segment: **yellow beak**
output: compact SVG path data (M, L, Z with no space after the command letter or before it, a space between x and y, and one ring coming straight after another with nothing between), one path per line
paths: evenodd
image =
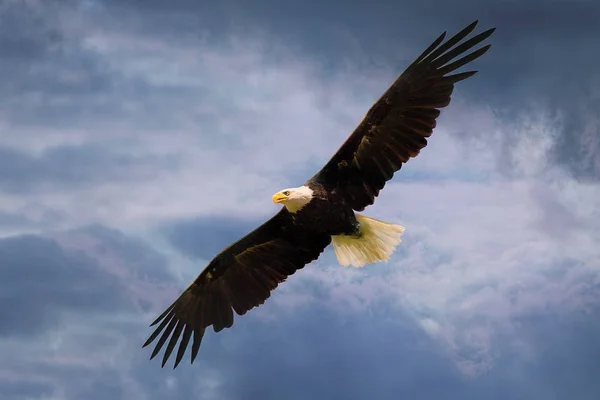
M272 198L273 203L276 204L280 203L286 200L288 198L280 192L273 195Z

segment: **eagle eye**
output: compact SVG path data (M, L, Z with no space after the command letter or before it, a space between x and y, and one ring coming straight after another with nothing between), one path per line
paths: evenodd
M290 195L290 191L283 191L283 195L288 196Z

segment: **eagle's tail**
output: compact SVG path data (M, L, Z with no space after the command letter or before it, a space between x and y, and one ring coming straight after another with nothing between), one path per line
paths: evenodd
M357 214L355 214L359 224L360 236L338 235L332 236L332 242L333 248L339 263L343 266L353 265L355 267L361 267L367 264L389 260L395 249L401 242L401 237L405 229L403 226L389 223Z

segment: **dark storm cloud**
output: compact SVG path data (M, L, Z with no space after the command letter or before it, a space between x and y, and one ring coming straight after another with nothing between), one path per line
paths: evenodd
M132 364L125 371L117 365L78 366L57 364L47 360L29 367L31 372L52 382L64 391L66 398L102 399L129 396L133 393L155 399L176 397L281 399L330 398L362 399L369 396L383 399L412 398L461 400L465 398L549 400L563 398L567 395L584 400L592 400L598 389L595 379L599 345L596 325L589 323L598 319L592 306L586 314L574 315L559 314L522 316L516 325L531 347L532 361L524 361L515 355L514 348L499 349L496 367L486 375L475 380L463 377L454 364L452 357L437 340L429 338L412 318L385 301L377 300L366 309L343 312L331 307L331 293L317 284L303 284L301 271L261 307L236 320L233 327L216 334L211 331L206 336L195 364L184 363L177 370L161 369L158 360L148 361L149 349L139 348L149 328L136 323L103 321L103 328L111 328L111 336L92 330L80 334L72 345L92 350L112 352L119 346L119 355ZM98 268L106 257L116 255L128 269L158 281L168 280L162 256L118 231L98 225L67 233L74 240L88 234L100 242L86 253L64 250L51 240L29 236L0 241L0 282L9 282L0 289L16 310L16 315L0 315L2 321L16 322L19 329L6 333L6 325L0 325L1 335L25 334L40 330L39 313L55 319L61 310L69 310L70 315L133 311L130 300L124 298L122 284ZM199 240L185 252L194 257L212 255L214 244L203 241L208 219L174 223L169 233ZM27 395L34 399L50 393L53 386L37 383L30 385L23 373L22 383L2 383L0 393L9 399ZM212 240L225 243L247 230L232 221L213 221L214 225L225 226ZM290 284L314 300L315 306L286 306L286 296L290 296ZM21 293L39 296L26 307ZM597 293L590 293L592 304L597 304ZM310 268L325 268L318 263ZM566 362L570 371L561 368ZM242 225L255 225L245 220Z
M62 312L79 313L125 312L136 309L128 289L128 279L161 283L170 282L172 278L165 268L166 261L164 257L141 242L127 237L118 231L96 226L67 233L61 237L62 241L77 241L83 234L92 237L98 242L88 249L65 249L53 239L32 235L5 238L0 240L0 293L5 303L11 306L0 309L0 336L26 336L35 335L58 326L63 318ZM116 271L106 267L106 255L110 262L116 262L130 274L124 277Z
M138 239L132 238L117 230L96 225L54 235L55 239L32 235L0 239L0 296L3 305L0 310L0 344L3 348L3 365L0 369L0 395L3 399L46 398L59 395L69 399L82 398L96 399L123 398L126 385L118 369L106 366L105 354L114 353L117 346L125 340L139 360L147 360L140 347L145 326L140 326L135 316L150 305L144 303L144 296L157 296L158 288L173 282L173 278L166 268L166 258ZM47 334L51 332L65 342L56 350L47 347ZM142 288L154 288L151 294L130 289L143 282ZM67 335L60 326L75 328L75 333ZM133 316L131 320L113 317L128 314Z
M594 308L588 312L571 315L558 315L546 314L542 317L537 318L527 326L528 336L535 341L536 352L541 355L536 361L534 367L536 371L537 379L541 385L548 382L554 398L560 399L569 397L590 400L597 398L600 393L600 382L597 378L600 374L600 338L598 334L600 330L600 309Z
M43 377L44 382L38 382L27 379L26 372L20 380L0 385L0 393L3 399L40 399L49 398L103 400L108 399L122 399L127 398L126 386L117 368L108 368L102 365L93 366L93 360L88 366L55 364L46 362L34 362L30 369L34 376ZM109 346L97 345L90 349L91 353L96 354L99 347L103 347L112 352L113 342ZM112 338L114 343L114 336L106 336ZM132 334L128 330L126 334ZM60 384L57 389L56 383Z
M457 369L450 354L435 340L429 338L411 317L383 302L374 303L367 310L342 313L329 307L331 297L314 285L305 285L305 290L318 306L286 308L281 291L261 307L263 311L254 311L236 320L233 327L216 334L208 332L195 365L184 364L167 375L177 383L171 388L166 386L158 361L142 362L135 370L135 379L140 381L151 398L202 396L206 393L206 398L315 399L337 398L362 399L369 397L384 399L410 398L462 400L466 398L549 400L571 397L586 400L593 400L600 389L594 378L600 370L598 362L597 307L584 315L561 313L521 316L514 327L525 341L530 358L520 357L522 350L505 345L498 348L493 370L476 379L463 376ZM197 385L199 379L208 379L208 386ZM273 317L264 321L258 313ZM207 391L212 386L217 395ZM569 365L569 371L563 370L563 365Z
M303 270L292 276L294 287L314 300L315 306L285 309L285 297L290 295L288 283L284 283L261 308L237 319L231 330L207 335L195 366L185 365L173 374L179 380L175 389L169 389L153 380L151 392L164 395L191 396L195 389L185 383L192 371L226 371L226 375L218 376L220 397L273 399L334 398L360 399L370 396L383 399L396 399L400 395L409 398L446 398L452 400L475 398L502 400L507 398L537 400L560 399L570 395L587 400L594 399L599 390L593 377L600 371L600 365L595 362L599 341L595 339L599 327L589 322L595 319L600 298L597 291L589 293L590 306L587 313L570 315L564 312L522 315L514 325L517 332L522 332L531 355L530 360L522 359L519 348L495 345L494 367L485 375L471 380L460 375L449 353L441 347L439 342L427 337L422 329L416 326L412 318L382 302L371 305L367 311L354 311L343 316L328 306L331 302L330 292L313 283L302 281ZM243 229L233 221L213 218L203 218L186 221L179 221L162 228L174 247L192 257L210 258L226 244L240 237L258 222L242 221ZM259 313L272 316L277 322L262 322ZM220 232L216 236L206 234L216 226ZM567 373L561 372L563 363L568 363L571 367ZM155 374L151 367L138 378ZM324 268L317 263L308 268ZM472 360L476 353L465 357Z
M33 382L26 380L13 382L0 382L0 397L5 400L37 399L46 397L47 398L51 396L54 390L54 389L51 383Z
M53 240L27 235L29 236L12 237L0 240L0 292L5 303L11 306L0 309L0 336L26 336L35 335L57 326L62 321L61 310L77 312L112 310L131 307L131 303L128 299L118 278L102 271L94 260L81 253L67 253Z
M109 369L100 371L87 371L82 374L82 379L88 383L85 385L74 385L70 387L67 393L67 398L78 399L100 400L109 399L123 399L127 398L123 384L118 371Z
M575 398L585 400L595 400L600 392L600 382L596 378L600 373L600 322L600 314L598 284L595 284L594 304L587 307L585 312L566 312L559 310L547 310L515 319L514 324L521 339L526 345L526 351L535 356L524 359L515 356L515 351L498 355L493 373L481 378L476 384L476 398L487 398L491 392L496 392L498 399L507 398L538 399L554 399Z
M110 147L106 145L92 143L78 146L62 146L47 149L38 156L0 146L0 188L6 192L21 193L37 189L39 185L72 186L88 186L108 181L149 179L157 175L159 171L176 167L178 163L175 158L168 156L140 155L131 155L119 150L116 146Z
M137 395L153 399L176 398L321 399L331 398L362 399L369 397L384 399L410 398L462 400L466 398L548 400L558 400L566 397L584 400L593 400L599 391L595 378L598 370L593 361L597 359L597 327L590 325L588 318L563 316L560 322L554 317L542 320L522 318L519 329L529 330L528 343L533 343L529 350L536 354L532 361L523 361L513 357L515 352L504 348L493 371L477 379L466 378L459 373L451 360L435 341L426 337L410 318L378 304L371 310L343 315L326 307L288 310L265 306L275 319L264 321L249 314L231 328L218 334L208 333L194 365L184 364L174 371L169 368L161 369L158 362L147 360L147 353L138 348L134 330L122 327L120 331L125 338L128 352L135 348L133 362L126 375L118 367L78 368L47 365L34 369L38 373L51 378L66 392L66 398L104 399L116 395L125 396L134 386ZM21 393L32 393L22 385L12 385ZM43 385L34 385L35 393L44 390ZM328 301L316 292L319 302ZM580 363L575 355L586 360Z
M226 246L232 243L251 231L267 219L253 220L247 221L234 218L214 217L200 217L189 220L181 220L168 223L160 227L160 230L165 236L171 245L182 253L189 257L194 258L212 259L216 254Z
M442 356L437 345L420 331L409 318L394 312L395 322L388 320L389 310L384 307L365 313L358 313L346 318L340 318L337 312L318 307L310 310L303 309L287 315L280 315L276 327L252 323L254 344L251 350L239 354L229 373L235 377L236 385L224 386L225 397L238 398L244 396L251 398L276 399L284 397L289 399L328 398L363 399L369 397L392 400L400 395L407 398L439 398L450 392L459 393L465 390L458 373L449 359ZM317 296L319 302L328 300ZM363 338L373 338L372 342Z
M89 235L97 240L93 248L101 258L105 254L110 254L118 259L127 270L133 273L139 278L146 278L156 282L168 282L173 280L172 275L164 268L168 263L167 258L161 253L150 247L148 243L142 241L134 237L128 236L118 230L109 228L100 224L96 224L91 226L75 230L67 233L68 236L76 237L83 234Z
M387 318L391 310L382 305L367 313L361 312L342 317L329 308L284 310L276 303L281 297L276 293L264 307L266 313L275 314L277 322L261 320L255 312L242 319L238 318L233 328L217 334L209 333L205 339L199 358L193 366L188 364L168 374L176 382L171 386L165 382L165 370L159 368L159 364L147 361L148 350L139 348L145 326L114 324L111 329L121 334L135 365L126 380L117 367L79 368L45 361L30 367L32 372L58 385L68 398L104 399L123 397L132 383L138 392L151 398L203 396L211 386L211 377L219 381L216 398L324 398L333 396L351 399L375 394L380 398L393 398L394 393L437 397L448 391L461 392L465 388L450 360L440 353L439 346L422 334L407 315L394 323ZM117 255L131 271L145 271L159 279L164 268L163 257L117 231L99 225L68 233L73 239L89 234L101 242L88 254L64 250L51 240L30 236L7 239L0 242L1 282L11 282L0 289L15 311L4 310L0 318L8 323L0 331L1 336L24 337L50 329L58 321L60 312L68 310L70 315L130 311L132 306L119 281L99 268L105 255ZM0 386L3 395L8 399L26 395L36 399L53 392L53 385L29 384L25 374L22 383L7 383ZM98 351L102 347L110 352L115 345L114 337L91 331L78 338L78 345ZM229 220L228 227L214 235L214 240L226 242L243 231ZM179 223L186 235L202 237L202 228L208 221ZM312 284L304 287L319 303L328 304L329 294ZM200 257L214 250L206 241L201 241L189 252ZM365 337L378 338L374 341L364 341Z
M439 344L424 335L411 318L379 303L367 311L356 311L342 315L329 307L329 293L320 291L315 285L308 285L306 295L313 296L322 307L282 307L283 298L277 293L261 307L263 311L254 311L236 320L233 327L216 334L211 331L206 335L197 360L192 366L187 361L176 370L162 369L157 361L140 360L133 370L135 381L139 382L150 398L179 397L265 399L322 399L329 398L362 399L370 397L385 399L396 399L399 393L409 398L437 398L453 392L457 399L465 392L466 386L452 362L440 349ZM172 388L165 384L165 376L175 382ZM265 314L273 317L264 320Z

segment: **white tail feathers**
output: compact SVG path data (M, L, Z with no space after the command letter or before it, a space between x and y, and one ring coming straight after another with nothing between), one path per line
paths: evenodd
M361 267L367 264L389 260L396 248L401 242L401 237L405 229L403 226L389 223L357 214L355 214L358 222L361 234L360 238L346 235L338 235L332 236L332 242L333 248L339 263L343 266L351 265L355 267Z

